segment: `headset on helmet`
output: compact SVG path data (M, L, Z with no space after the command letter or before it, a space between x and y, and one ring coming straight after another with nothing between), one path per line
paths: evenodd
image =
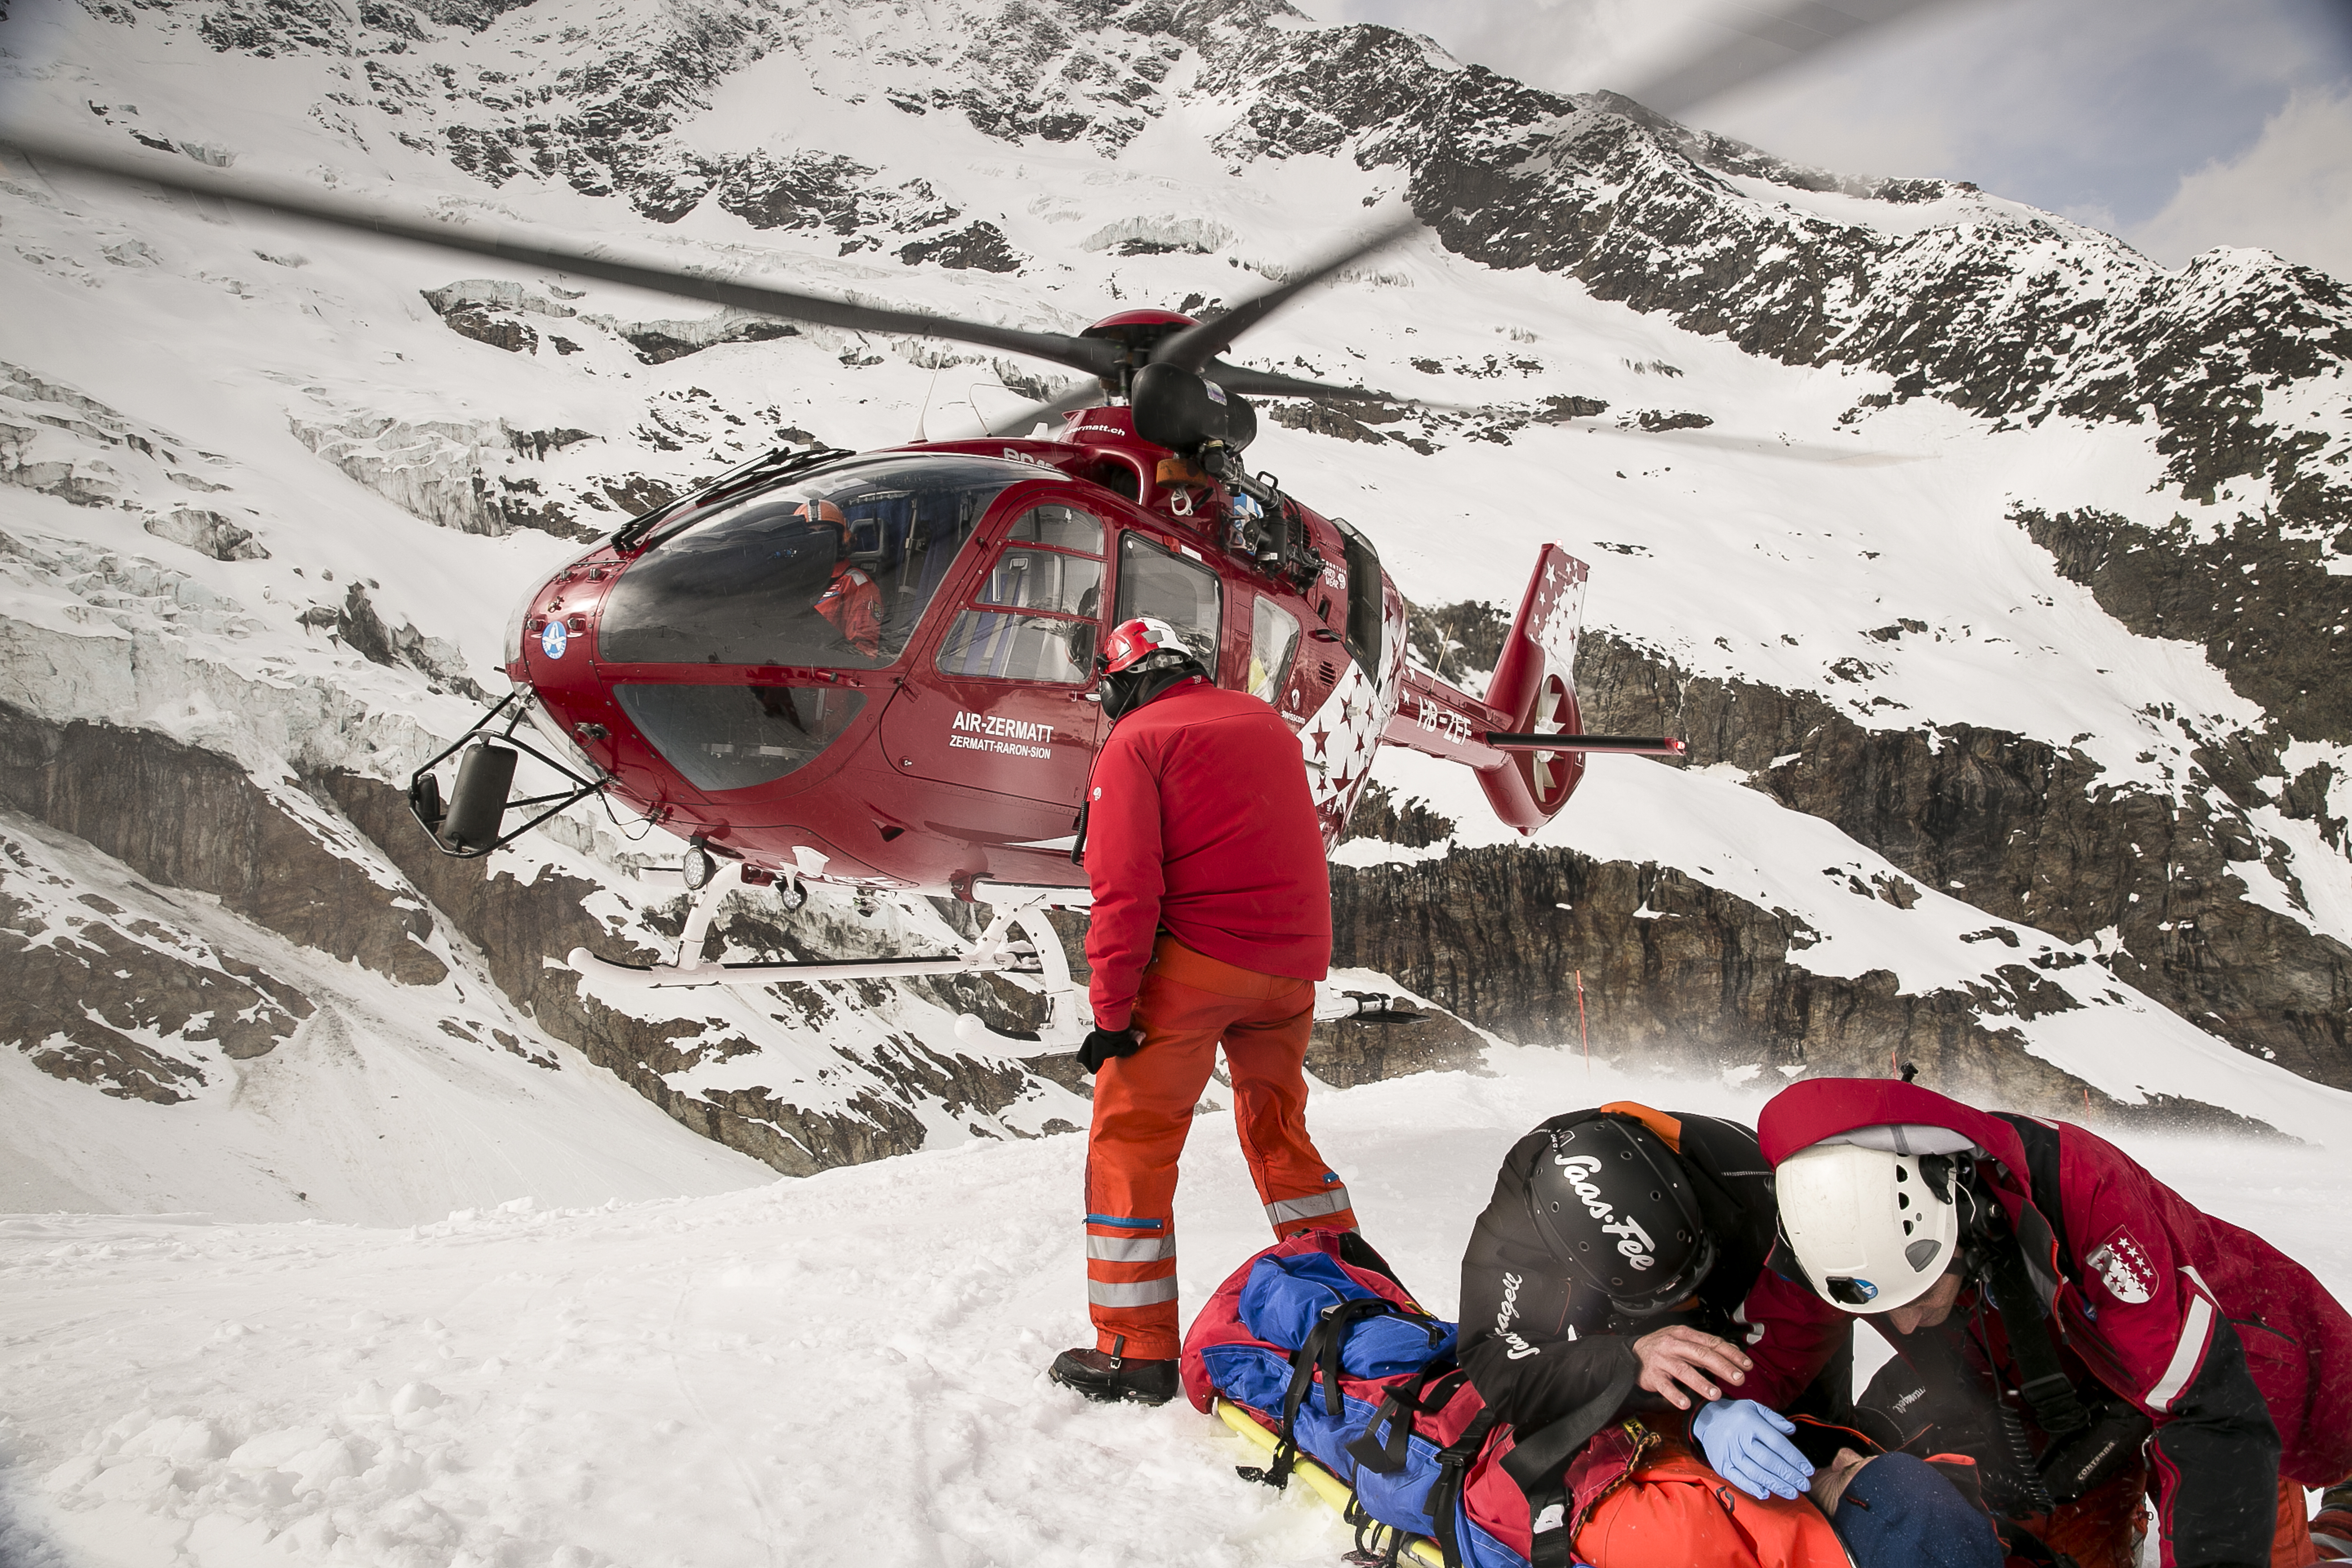
M1623 1313L1640 1317L1673 1305L1691 1294L1713 1266L1716 1252L1689 1173L1675 1152L1638 1120L1609 1112L1555 1131L1528 1181L1528 1197L1536 1228L1554 1257Z
M1871 1127L1800 1150L1780 1163L1774 1176L1781 1229L1809 1285L1826 1300L1850 1313L1874 1313L1906 1306L1922 1296L1956 1263L1983 1225L1983 1205L1973 1188L1973 1148L1965 1136L1941 1127Z

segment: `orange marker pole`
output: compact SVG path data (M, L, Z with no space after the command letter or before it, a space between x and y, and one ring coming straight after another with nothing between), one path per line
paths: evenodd
M1582 1041L1585 1064L1590 1075L1591 1062L1589 1030L1587 1025L1585 1002L1580 968L1575 973L1575 984L1579 1005L1580 1031Z

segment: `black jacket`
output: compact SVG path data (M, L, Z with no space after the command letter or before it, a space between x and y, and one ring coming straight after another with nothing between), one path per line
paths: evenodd
M1549 1119L1515 1143L1499 1170L1494 1194L1475 1226L1462 1267L1459 1359L1486 1404L1526 1434L1581 1410L1596 1431L1624 1403L1665 1408L1654 1395L1632 1392L1638 1367L1630 1344L1640 1334L1681 1322L1738 1343L1751 1337L1739 1314L1774 1246L1778 1225L1771 1179L1752 1130L1711 1117L1649 1112L1641 1118L1655 1131L1679 1123L1677 1144L1718 1254L1690 1305L1636 1320L1616 1313L1606 1297L1572 1279L1549 1254L1535 1227L1528 1194L1528 1181L1555 1129L1592 1118L1597 1110L1578 1110ZM1774 1389L1767 1403L1782 1404L1796 1391ZM1740 1386L1739 1396L1762 1396Z

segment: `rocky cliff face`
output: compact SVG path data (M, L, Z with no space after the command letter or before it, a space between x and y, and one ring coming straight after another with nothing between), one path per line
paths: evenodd
M1738 768L1749 786L1832 823L1920 882L2095 955L2090 962L2263 1060L2343 1087L2352 1058L2352 947L2313 925L2308 903L2280 913L2248 900L2249 879L2294 886L2285 849L2264 820L2309 820L2324 807L2328 775L2289 782L2277 746L2249 735L2200 748L2176 798L2101 783L2101 770L2080 753L1970 725L1874 731L1809 694L1696 678L1655 653L1613 637L1587 637L1578 668L1586 726L1596 733L1670 733L1687 739L1691 766ZM1589 1008L1607 1019L1610 1047L1648 1043L1732 1067L1754 1059L1810 1070L1873 1073L1898 1057L1934 1069L1936 1079L2068 1110L2080 1088L2063 1076L2021 1068L2017 1040L2000 1037L2002 1014L2029 1017L2078 1005L2036 972L2074 968L2084 952L2049 946L1988 967L1990 984L1898 996L1890 975L1828 979L1790 966L1810 938L1787 914L1691 882L1668 868L1598 863L1558 849L1456 851L1411 867L1335 874L1341 960L1388 970L1462 1014L1517 1039L1560 1039L1589 1032ZM1446 844L1456 825L1385 792L1367 797L1350 828L1406 848ZM1488 605L1445 605L1422 622L1433 662L1442 643L1474 669L1491 658L1504 619ZM1899 910L1917 900L1919 889L1883 878L1869 885L1843 867L1823 873ZM2016 949L2015 930L1994 926L1972 939ZM2340 819L2314 824L2340 847Z
M890 1032L866 1052L866 1081L815 1106L796 1102L791 1079L720 1089L696 1085L697 1073L758 1052L775 1030L820 1037L840 1032L844 1015L890 1012L890 986L781 987L751 1013L707 996L644 1017L601 1001L544 960L584 942L612 950L624 922L599 884L548 868L522 875L439 857L414 827L402 795L384 783L338 770L264 788L231 759L155 732L85 722L58 727L0 706L0 809L89 844L152 885L216 900L222 909L289 941L429 993L450 975L449 943L464 944L505 997L547 1036L575 1047L690 1128L792 1175L920 1148L933 1118L975 1119L995 1135L1067 1129L1076 1102L1013 1061L936 1052L912 1032ZM16 955L0 1027L45 1073L164 1105L183 1100L179 1079L204 1081L205 1064L185 1047L208 1047L233 1061L267 1055L312 1008L299 991L192 934L180 934L95 892L71 898L65 879L42 873L39 840L25 837L6 849L24 895L0 892L0 940ZM728 926L736 942L765 936L772 957L871 945L877 937L832 910L800 919L752 909ZM1019 1003L975 981L925 988L935 998L1013 1027ZM646 959L677 926L656 907L635 933ZM1062 1115L1024 1116L1050 1100Z
M1040 1132L1068 1130L1076 1108L1016 1061L940 1052L911 1032L895 1031L861 1053L868 1079L837 1110L797 1104L790 1082L758 1082L723 1089L680 1089L697 1070L759 1056L772 1031L822 1039L839 1031L845 1012L887 1009L894 999L890 984L784 984L756 994L751 1016L772 1027L750 1027L732 998L703 994L656 1005L656 1017L638 1017L589 994L568 971L549 968L546 957L588 944L625 961L650 962L672 956L658 910L631 952L615 947L615 931L589 913L604 891L597 884L559 873L523 877L440 857L415 829L404 796L379 782L343 773L320 781L333 800L414 881L436 911L480 952L496 984L541 1026L627 1081L677 1121L791 1175L919 1149L929 1129L922 1110L961 1126L975 1119L993 1135L1005 1135L999 1114L1050 1101L1063 1113L1034 1119ZM798 919L754 904L726 922L726 935L744 951L768 958L805 957L871 947L876 937L828 908ZM959 982L957 1000L1003 1027L1011 1020L987 984Z
M1477 67L1450 68L1402 36L1366 28L1263 36L1221 53L1201 85L1255 103L1227 143L1237 155L1276 159L1345 150L1361 166L1403 173L1415 210L1459 253L1496 267L1566 273L1605 298L1794 365L1865 364L1892 377L1895 400L1930 395L2003 422L2036 424L2053 416L2153 425L2166 478L2185 503L2210 507L2234 480L2260 516L2325 549L2352 519L2351 438L2336 420L2344 399L2294 395L2335 374L2352 350L2352 293L2329 275L2258 253L2215 252L2172 274L2113 239L1947 181L1844 180L1665 120L1612 94L1577 100L1539 92Z

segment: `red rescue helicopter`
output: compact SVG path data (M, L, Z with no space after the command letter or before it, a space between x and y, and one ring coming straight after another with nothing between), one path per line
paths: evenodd
M1363 531L1313 510L1243 460L1258 427L1252 395L1374 399L1382 394L1258 372L1215 357L1308 287L1410 230L1393 225L1205 321L1168 310L1126 310L1069 337L874 307L671 272L382 215L301 192L199 177L125 156L42 147L44 160L455 248L846 329L934 337L1039 357L1086 374L1078 388L1008 423L1033 435L930 441L866 453L779 447L601 541L522 598L504 641L509 693L410 781L414 815L444 854L481 858L573 803L599 793L686 842L677 879L696 895L675 963L636 966L574 950L571 966L606 984L686 986L990 972L1035 976L1050 1000L1040 1043L1075 1046L1091 1024L1043 910L1087 904L1087 873L1071 852L1080 800L1108 726L1098 704L1096 646L1112 625L1146 614L1171 624L1220 683L1268 701L1297 733L1328 844L1335 847L1381 744L1398 744L1470 767L1500 819L1531 835L1568 803L1591 751L1680 754L1677 740L1583 735L1572 676L1586 566L1555 543L1540 551L1484 697L1469 695L1407 660L1406 604ZM796 909L809 886L944 895L991 906L982 936L959 954L845 961L707 963L700 959L712 914L736 887L768 887ZM565 777L567 788L509 799L524 753ZM1390 1016L1386 999L1327 993L1318 1016ZM436 769L464 752L446 797Z

